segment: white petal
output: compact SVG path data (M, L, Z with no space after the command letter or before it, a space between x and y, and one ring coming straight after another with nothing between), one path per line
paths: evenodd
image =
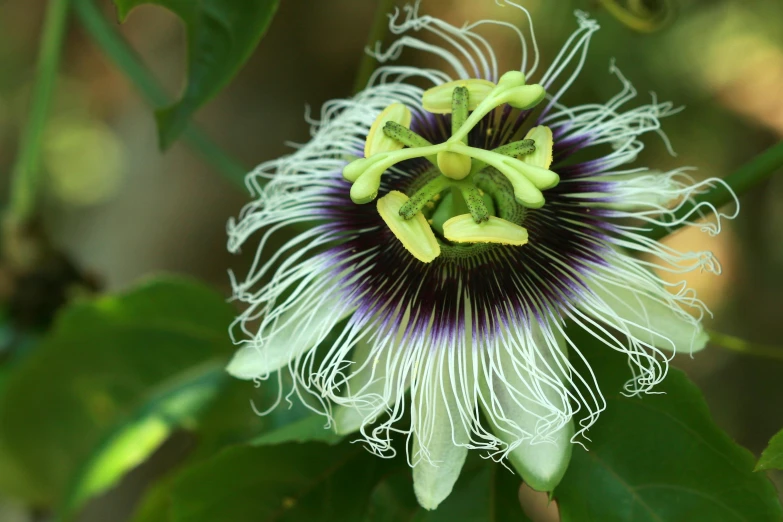
M600 176L591 177L590 181L608 183L611 187L606 192L581 194L580 197L586 199L585 204L593 207L628 212L650 212L656 210L662 212L669 210L677 201L686 200L694 190L692 182L685 183L680 178L686 179L681 171L676 171L665 173L653 170L646 170L637 172L625 173L616 173Z
M362 425L371 424L394 400L394 396L384 397L384 391L386 384L388 351L381 356L376 356L374 361L349 380L352 389L361 391L361 396L367 398L352 405L339 405L334 408L334 414L335 431L339 434L350 434L360 429ZM352 359L357 367L362 367L371 355L373 343L362 340L357 345Z
M594 279L585 281L588 285L624 323L633 337L662 349L691 353L704 349L709 338L699 321L681 308L664 287L660 287L656 296L651 291L628 285L615 284L602 279Z
M351 312L335 295L327 294L320 302L302 298L263 331L256 340L249 341L235 353L226 370L235 377L247 380L266 375L279 369L298 356L322 341L332 328L336 324Z
M564 392L565 388L543 382L540 376L525 375L523 379L515 370L515 359L525 359L523 355L509 353L512 348L500 347L496 362L503 372L503 378L493 378L492 389L485 391L485 396L493 395L506 420L498 422L497 416L487 412L495 435L512 448L509 454L510 462L528 485L537 491L552 491L562 478L570 461L572 446L571 440L574 430L572 421L565 422L561 427L541 440L535 438L543 418L549 419L567 409ZM535 346L532 347L540 357L535 363L543 373L552 373L545 367L557 368L556 357L552 350L565 351L565 342L558 330L553 333L556 346L547 343L539 326L533 322L531 336ZM529 388L535 381L541 386L540 396L534 398ZM516 335L520 344L529 342Z
M447 362L448 353L438 368L434 368L432 372L426 372L419 389L420 393L414 394L413 400L417 408L418 420L413 436L413 459L418 459L413 469L414 492L421 506L429 510L436 509L441 502L447 498L459 476L468 452L469 436L460 414Z
M341 434L348 434L359 430L363 425L370 424L403 394L407 391L410 381L398 382L399 370L399 356L404 347L404 333L411 314L406 312L394 339L378 339L374 331L370 332L357 342L351 358L353 362L348 383L351 392L344 395L351 400L350 404L336 405L333 415L336 433Z

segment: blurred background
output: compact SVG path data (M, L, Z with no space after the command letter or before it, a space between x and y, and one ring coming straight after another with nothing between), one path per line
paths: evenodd
M56 94L46 130L42 162L45 178L43 226L54 244L106 292L124 288L151 274L166 271L196 276L229 295L227 268L240 268L248 261L226 254L225 222L249 199L247 193L220 175L181 140L165 154L159 153L153 112L119 70L112 65L74 19L69 27ZM671 24L649 35L636 32L611 15L595 0L524 0L534 19L544 64L550 60L576 26L573 10L587 10L603 28L594 38L586 66L565 99L570 104L602 102L619 92L619 82L608 72L611 58L639 90L638 103L647 103L650 90L687 110L662 122L678 156L671 157L659 137L650 134L640 163L663 171L687 164L698 168L695 177L724 177L783 136L783 3L779 0L674 0L678 10ZM348 0L284 0L258 50L231 84L195 116L196 124L247 168L287 152L286 142L306 142L310 131L303 117L306 105L317 109L325 100L350 95L375 9L375 2ZM691 229L666 239L675 249L712 250L722 263L724 275L688 274L689 282L715 314L708 327L783 351L780 295L783 291L783 176L776 176L743 197L741 215L714 238ZM715 346L693 358L679 355L674 364L686 370L703 391L718 424L757 455L783 423L783 363L740 355ZM5 202L20 131L27 114L45 4L44 0L0 0L0 201ZM173 97L178 93L185 74L184 30L175 16L161 8L141 6L118 28ZM456 24L483 18L505 18L522 25L518 11L497 6L490 0L424 0L421 9ZM488 28L502 64L518 64L518 45L502 31ZM12 507L0 507L0 521L11 518ZM104 12L113 21L117 18L108 0ZM412 54L402 59L422 62L423 56Z

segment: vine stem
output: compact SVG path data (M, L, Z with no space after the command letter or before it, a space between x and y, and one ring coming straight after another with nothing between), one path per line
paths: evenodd
M783 361L783 348L752 343L740 338L708 329L709 341L716 346L739 353L752 356Z
M165 91L156 81L133 50L110 24L92 0L71 0L76 13L82 25L97 45L120 70L128 77L147 103L157 108L170 104L170 98ZM184 140L204 158L218 172L235 186L244 188L244 177L249 170L228 154L205 134L190 123L183 134ZM57 2L63 0L51 0Z
M385 38L388 28L388 16L395 4L395 0L379 0L375 13L373 23L367 41L368 48L381 41ZM369 54L365 52L360 62L352 93L356 94L365 88L369 80L377 65L377 60Z
M735 193L739 197L759 183L773 174L783 166L783 141L781 141L766 150L735 171L723 180ZM723 185L717 185L711 190L694 198L694 204L707 203L719 208L731 202L733 198L730 192ZM680 224L675 226L667 227L661 226L653 228L640 234L655 240L659 240L672 233L684 225ZM686 206L674 216L678 219L684 217L692 206Z
M50 109L53 90L56 83L70 4L69 0L50 0L46 9L36 71L36 77L32 94L30 112L21 136L19 151L12 171L10 194L7 219L19 225L27 222L34 216L41 173L40 164L40 154L47 117Z

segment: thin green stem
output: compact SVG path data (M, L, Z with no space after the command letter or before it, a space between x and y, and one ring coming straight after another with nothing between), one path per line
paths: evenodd
M724 179L725 183L730 187L738 197L744 194L753 187L770 176L783 166L783 140L754 158ZM694 197L694 204L708 203L719 208L733 201L733 197L724 186L718 185L708 192ZM641 234L655 240L659 240L683 226L681 223L670 227L656 227ZM675 214L675 219L679 219L685 216L693 206L688 205Z
M8 212L10 218L19 223L29 220L34 215L40 181L40 153L46 121L57 76L68 16L69 0L50 0L46 11L37 66L36 77L29 116L22 135L18 155L12 171L12 182Z
M374 17L373 23L367 41L367 46L371 47L384 39L388 28L388 20L387 16L392 10L395 4L395 0L379 0ZM365 52L360 63L355 81L353 90L354 94L358 93L365 88L369 80L377 65L377 60L372 56Z
M156 108L168 105L171 101L169 96L153 77L136 54L110 24L92 0L72 0L74 8L83 26L96 43L116 66L124 72L138 90L147 103ZM236 186L244 187L244 177L248 169L224 151L204 133L190 123L183 135L184 140L221 174Z
M746 355L783 361L783 348L752 343L737 337L710 330L708 332L711 344L729 350Z

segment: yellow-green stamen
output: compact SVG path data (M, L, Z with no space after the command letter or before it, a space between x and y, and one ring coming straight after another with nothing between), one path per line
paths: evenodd
M551 129L545 126L539 126L531 129L526 136L526 140L533 140L538 146L536 150L522 158L524 162L537 167L547 169L551 166L553 159L553 135Z
M419 213L412 219L405 219L400 216L400 209L408 201L408 197L398 191L392 191L377 201L377 210L384 221L395 236L410 253L417 259L428 264L440 255L440 247L432 230L423 215Z
M401 149L405 146L398 141L387 136L383 131L384 127L386 123L394 123L404 128L409 127L412 119L411 111L404 105L399 103L394 103L386 108L376 119L370 129L365 144L365 157L368 158L376 153L392 151Z
M365 145L365 157L353 161L344 168L343 177L352 183L350 198L357 204L367 203L377 198L383 174L397 163L417 158L426 158L436 167L435 176L409 198L401 192L392 191L378 201L377 208L383 220L408 251L421 262L430 262L440 254L440 246L430 226L434 225L446 240L458 243L499 243L509 245L524 245L527 241L527 230L523 227L494 215L498 196L507 204L513 190L512 205L517 204L529 208L540 208L545 202L542 191L557 186L560 177L549 169L552 162L553 138L551 130L544 126L532 128L524 140L508 143L491 151L467 145L468 134L491 112L505 103L521 110L531 109L545 97L545 90L539 85L526 85L524 73L513 71L503 75L497 84L484 80L460 80L435 87L425 92L422 99L424 109L436 114L451 114L451 137L443 143L433 144L410 129L410 110L401 104L392 104L379 115L371 127ZM503 175L508 181L501 194L485 194L476 185L488 182L484 170L490 167L494 168L492 176ZM428 224L425 214L432 217Z
M447 178L443 176L439 176L428 183L414 194L400 209L399 214L405 219L410 219L420 212L430 202L436 199L443 190L450 187L451 181Z
M491 150L491 152L507 156L513 157L518 159L523 156L533 153L536 149L535 141L531 139L526 139L507 144ZM471 170L471 174L479 172L488 166L488 164L479 160L474 160Z
M443 234L448 240L459 243L496 243L519 246L526 244L528 240L528 233L525 228L505 220L492 216L484 223L476 223L470 214L464 214L450 219L443 224Z
M470 97L469 90L465 87L460 86L453 89L451 123L452 135L456 134L465 123L469 115L469 105ZM462 140L467 144L467 137Z
M469 183L462 183L458 185L463 198L475 223L482 223L487 221L491 217L487 208L484 202L482 192L476 187Z

